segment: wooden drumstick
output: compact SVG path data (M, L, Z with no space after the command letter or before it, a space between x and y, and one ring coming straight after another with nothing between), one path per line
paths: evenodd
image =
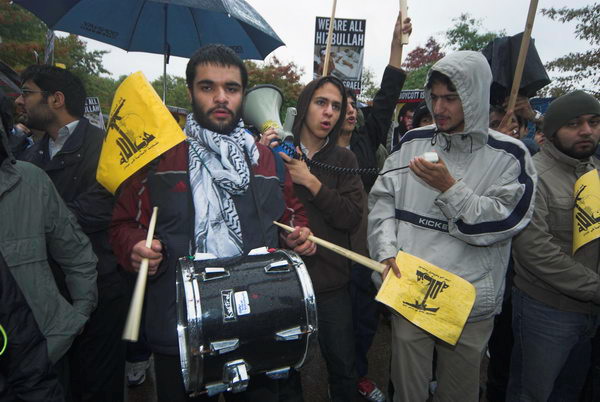
M327 241L311 235L309 235L308 239L315 243L328 249L349 259L382 274L387 265L385 265L362 255ZM290 232L294 232L294 228L278 222L273 221L274 224Z
M136 282L123 334L122 339L133 342L137 342L138 340L141 317L148 273L148 258L144 258L141 263ZM145 245L147 248L151 248L156 223L158 207L154 207L150 222Z

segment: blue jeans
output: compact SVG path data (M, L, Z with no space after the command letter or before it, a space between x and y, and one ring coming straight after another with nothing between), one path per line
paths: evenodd
M507 393L507 401L578 401L591 362L591 339L595 334L598 323L598 316L589 314L560 311L530 297L519 289L513 288L513 325L514 344L511 359L510 377Z

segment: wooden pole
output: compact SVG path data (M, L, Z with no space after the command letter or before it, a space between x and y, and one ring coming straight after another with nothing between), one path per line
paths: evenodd
M400 8L401 18L402 30L404 27L404 19L406 19L408 15L407 12L407 0L400 0ZM406 46L409 42L409 35L402 32L402 36L401 43Z
M330 56L331 46L333 35L333 30L335 23L335 16L337 0L333 0L333 4L332 13L330 20L329 28L326 47L326 53L324 63L322 77L327 75L328 68L330 61Z
M514 110L521 81L527 54L529 47L530 40L538 4L538 0L531 0L525 28L523 35L516 68L515 70L512 88L507 108L507 115L512 112L514 112Z
M139 270L129 311L123 334L122 339L133 342L137 342L138 340L140 324L148 272L148 259L144 258L141 263L140 270ZM151 248L156 222L158 207L154 207L150 222L145 245L149 248Z
M387 266L362 255L314 236L312 234L307 238L311 241L332 251L345 257L377 272L382 273ZM293 232L295 228L273 221L273 223L289 232Z

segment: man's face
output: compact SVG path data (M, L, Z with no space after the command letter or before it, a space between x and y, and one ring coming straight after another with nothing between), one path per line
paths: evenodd
M45 131L57 118L49 106L48 99L54 95L46 93L31 80L27 80L22 86L23 94L17 98L16 103L17 107L17 111L20 115L20 120L29 128Z
M352 97L347 97L347 109L346 113L345 120L342 126L342 132L352 132L356 126L357 120L357 112L356 103Z
M413 121L414 111L410 110L412 111L407 111L405 115L402 118L403 123L407 130L411 130L413 127L412 123Z
M434 120L439 131L445 132L449 134L463 132L464 130L464 114L461 101L457 92L449 90L445 84L440 82L433 82L431 90L431 97Z
M426 115L422 117L420 123L419 122L419 127L422 127L427 126L433 124L433 119L431 115L432 114L427 113Z
M342 102L342 96L338 88L334 85L330 83L326 83L315 91L310 102L309 106L302 128L301 135L301 139L305 141L316 140L314 139L323 140L328 136L340 117Z
M584 159L594 154L600 140L600 115L585 114L569 121L557 130L556 134L552 138L552 142L560 151L569 156L578 159Z
M229 134L237 125L240 119L243 96L243 89L240 69L235 66L221 66L213 64L201 64L196 66L196 74L193 83L193 87L190 91L195 120L203 127L221 134Z

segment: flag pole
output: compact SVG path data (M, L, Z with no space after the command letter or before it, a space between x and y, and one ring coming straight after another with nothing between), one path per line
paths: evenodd
M507 108L507 115L512 112L514 112L514 108L516 104L517 97L520 86L525 63L528 50L535 17L539 0L531 0L524 32L513 80L513 83Z
M400 0L400 6L401 20L402 30L404 27L404 21L407 17L407 0ZM405 45L409 44L409 35L402 32L402 37L401 41L402 45Z
M136 282L122 338L124 340L134 342L138 341L141 318L146 285L148 273L148 258L144 258L141 263ZM158 207L154 207L150 222L145 245L147 248L151 248L156 223Z
M333 0L333 4L332 13L330 20L326 48L326 53L323 70L322 76L327 75L328 68L330 61L330 53L333 34L333 30L335 22L335 16L337 0Z

